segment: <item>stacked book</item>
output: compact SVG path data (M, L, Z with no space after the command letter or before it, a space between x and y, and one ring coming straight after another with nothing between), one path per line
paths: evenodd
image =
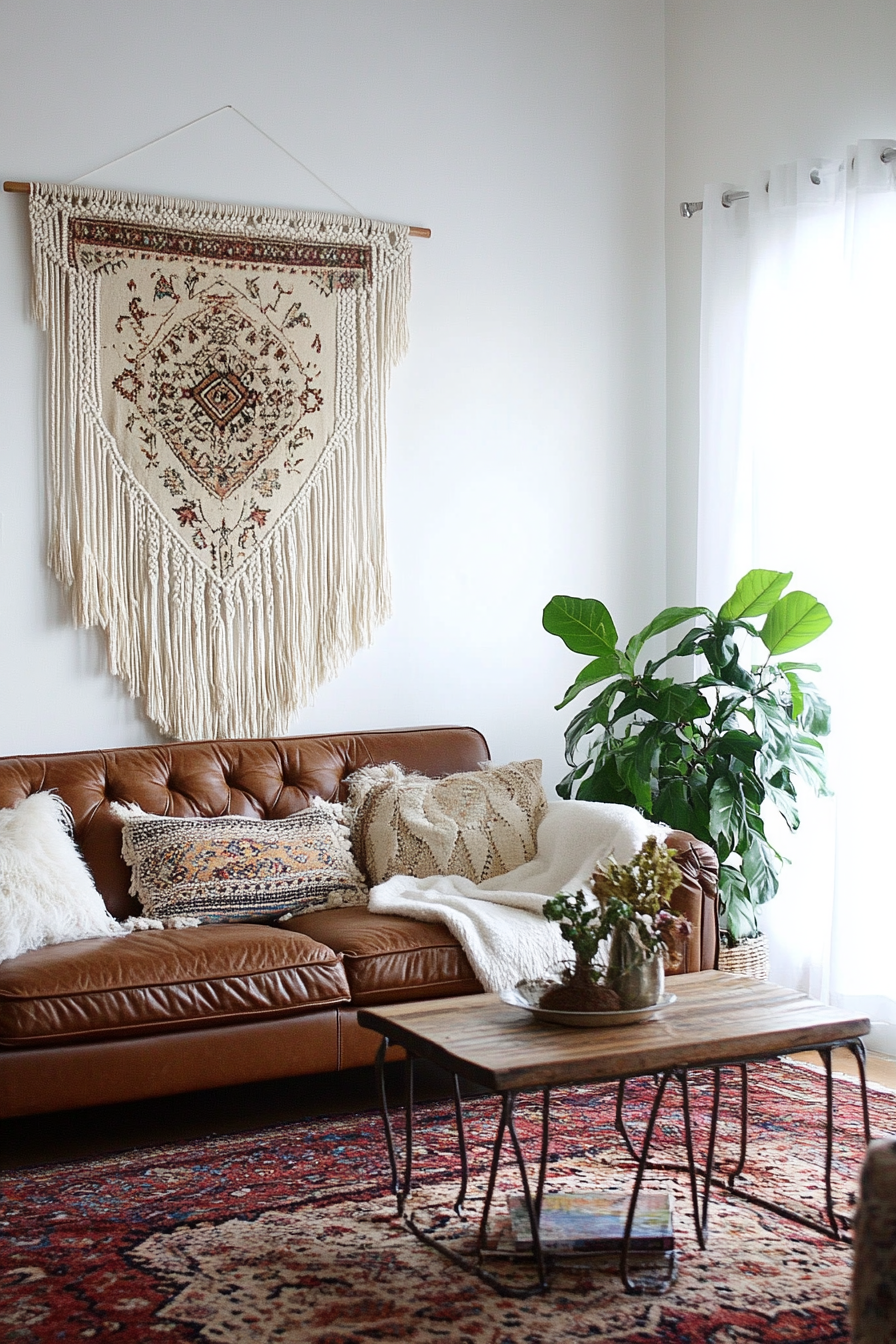
M622 1251L630 1198L625 1194L596 1190L547 1194L543 1198L539 1228L542 1251L548 1255L618 1256ZM667 1191L641 1191L631 1232L630 1253L633 1257L668 1256L674 1249L673 1202L671 1192ZM509 1196L507 1215L497 1217L490 1225L486 1250L495 1255L532 1255L532 1228L523 1196Z

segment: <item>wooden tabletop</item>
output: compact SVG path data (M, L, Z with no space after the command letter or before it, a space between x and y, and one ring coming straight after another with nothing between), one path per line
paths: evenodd
M358 1023L389 1037L390 1041L494 1091L591 1081L605 1081L661 1071L671 1067L731 1063L859 1038L870 1031L869 1019L849 1016L796 991L714 970L671 976L666 988L678 998L649 1022L620 1027L586 1029L537 1023L527 1011L504 1004L497 995L476 995L394 1005L384 1009L360 1008Z

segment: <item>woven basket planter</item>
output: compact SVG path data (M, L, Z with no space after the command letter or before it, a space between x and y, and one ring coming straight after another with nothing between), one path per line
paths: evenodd
M718 970L762 980L768 979L769 971L768 946L765 935L761 934L757 937L748 939L732 947L721 946L719 953Z

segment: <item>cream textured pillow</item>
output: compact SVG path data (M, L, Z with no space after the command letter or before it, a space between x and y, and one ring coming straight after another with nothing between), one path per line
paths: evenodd
M113 804L113 811L123 820L122 855L133 871L130 889L149 918L191 917L203 922L261 922L331 906L365 904L368 892L352 856L348 830L338 806L317 801L308 808L283 819L269 820L237 816L187 818L152 816L131 805Z
M101 936L113 936L126 932L109 913L72 838L72 815L59 795L39 791L24 798L14 808L0 809L0 961L43 946Z
M397 764L362 768L347 778L353 850L371 885L376 885L399 873L419 878L437 875L458 875L477 883L502 875L535 857L537 829L548 807L541 781L541 760L532 760L500 766L484 765L479 771L455 774L438 780L416 774L406 775Z

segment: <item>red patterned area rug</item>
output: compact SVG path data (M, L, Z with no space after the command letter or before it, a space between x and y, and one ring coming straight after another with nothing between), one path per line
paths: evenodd
M385 1186L385 1152L379 1116L367 1113L152 1149L77 1164L46 1166L9 1173L4 1183L0 1339L18 1344L52 1340L187 1341L295 1341L301 1344L555 1344L596 1339L634 1344L768 1344L846 1340L851 1248L718 1192L713 1196L708 1249L697 1248L684 1178L650 1172L647 1188L674 1188L680 1277L666 1297L627 1296L614 1274L591 1267L555 1268L548 1294L521 1301L500 1296L403 1230ZM822 1075L793 1064L751 1067L749 1186L818 1215L823 1203L824 1088ZM613 1127L613 1089L558 1090L553 1103L554 1145L548 1188L624 1187L632 1172ZM420 1107L417 1150L421 1192L414 1214L449 1233L458 1171L453 1113L447 1102ZM846 1212L862 1155L859 1095L854 1083L836 1081L836 1180L837 1207ZM497 1124L494 1098L467 1101L472 1157L481 1173ZM659 1126L664 1158L681 1155L680 1099L671 1085ZM719 1153L723 1172L736 1155L736 1074L725 1073L729 1118L722 1123ZM896 1131L896 1094L870 1091L874 1133ZM535 1099L519 1098L519 1133L534 1161L540 1116ZM654 1088L645 1080L629 1086L628 1116L635 1131L643 1124ZM697 1142L706 1144L709 1089L697 1082ZM510 1162L500 1172L504 1192L515 1189Z

